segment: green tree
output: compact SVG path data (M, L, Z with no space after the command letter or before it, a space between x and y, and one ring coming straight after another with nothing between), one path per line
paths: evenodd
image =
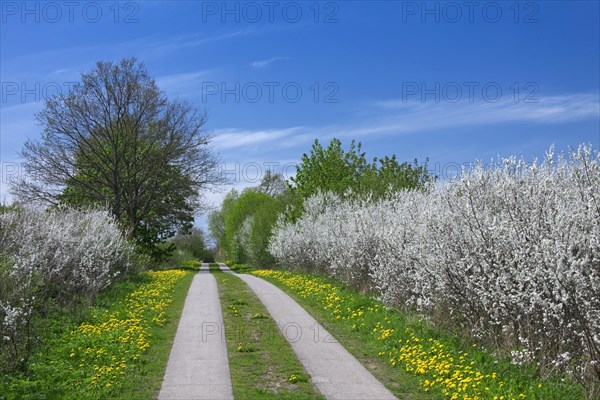
M264 206L265 202L272 198L268 195L252 189L246 189L239 197L233 206L227 213L225 217L226 250L228 257L233 259L238 262L245 263L249 261L251 256L249 237L251 236L252 226L254 223L253 219L257 210Z
M398 163L395 154L390 157L388 155L381 159L375 158L361 178L359 193L370 193L374 199L382 198L389 194L402 190L417 189L422 190L427 188L434 178L427 172L427 160L423 165L419 165L416 158L412 164L407 162Z
M254 212L252 216L252 222L249 239L248 237L250 260L250 264L262 267L271 267L275 265L275 260L268 250L269 242L271 238L273 228L280 214L285 211L286 202L282 196L272 197L264 198L259 207Z
M317 139L313 144L310 155L303 154L300 165L296 169L296 176L291 178L293 193L303 200L320 191L331 191L343 195L350 189L356 189L360 184L361 177L368 171L370 166L365 157L365 153L361 152L361 144L352 141L348 152L344 151L340 140L334 138L325 150Z
M291 190L295 197L295 207L290 215L292 219L299 217L302 211L302 201L320 191L331 191L343 197L350 196L354 197L369 196L373 199L377 199L399 190L410 189L425 189L432 178L427 171L427 162L420 166L415 158L413 165L407 162L399 163L394 155L380 159L375 158L369 163L359 143L352 141L348 151L343 151L341 140L334 138L325 149L316 139L309 155L303 154L300 165L296 169L296 176L290 179Z
M269 195L274 196L282 195L288 188L285 179L281 173L274 173L272 170L268 169L262 179L260 185L255 189L258 191Z
M176 236L172 240L173 245L179 250L183 251L195 258L204 259L207 251L206 248L206 244L204 232L201 228L193 227L187 232L178 232Z
M274 260L267 250L273 227L280 213L285 210L288 191L284 189L284 193L274 196L262 192L257 188L249 188L239 194L233 189L224 199L221 209L211 212L209 216L209 229L217 244L221 258L232 260L239 263L247 263L257 266L267 267L274 265Z
M225 227L225 221L229 212L240 196L234 188L225 196L220 209L211 211L208 217L208 225L210 233L215 242L217 255L224 259L228 259L227 250L227 233Z
M25 143L22 155L29 179L13 183L13 192L18 200L29 203L34 202L48 205L97 206L108 208L120 224L124 233L143 250L158 258L164 254L164 246L157 246L178 231L190 228L194 213L201 210L201 191L210 186L221 183L217 160L208 146L211 137L203 131L207 116L184 101L169 100L152 79L142 64L133 59L125 59L117 63L99 62L92 71L82 74L82 82L71 93L60 93L47 100L44 108L36 117L44 128L41 140L30 140Z

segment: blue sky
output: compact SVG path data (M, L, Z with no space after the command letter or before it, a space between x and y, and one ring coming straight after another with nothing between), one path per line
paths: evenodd
M256 184L257 172L270 166L278 172L293 173L294 165L317 137L322 143L339 136L347 145L352 138L361 141L369 156L395 155L404 160L429 158L432 172L440 174L461 163L517 153L529 157L540 155L554 143L559 150L585 142L600 148L600 10L598 1L470 2L373 1L301 2L142 1L136 2L5 2L0 3L0 79L2 86L0 133L0 157L2 164L1 199L10 199L5 182L14 171L18 151L26 138L38 138L41 128L34 123L33 114L42 108L44 98L78 81L79 73L91 69L96 61L114 61L133 55L143 62L162 88L172 97L186 98L210 114L206 129L214 135L213 145L237 188ZM209 201L217 206L224 193L208 194Z

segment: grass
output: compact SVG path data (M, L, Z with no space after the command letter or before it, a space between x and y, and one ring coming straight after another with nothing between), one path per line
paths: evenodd
M153 343L142 361L142 365L138 374L129 378L123 386L120 397L135 400L144 400L156 397L160 388L164 375L168 359L188 291L194 276L197 269L193 266L187 265L186 269L191 272L186 274L177 284L174 288L173 294L171 298L172 302L165 312L165 322L164 326L156 325L150 329L150 334L153 339Z
M321 323L343 345L400 399L448 398L453 399L480 399L503 400L517 399L568 400L585 398L581 387L560 377L542 379L534 367L516 367L507 360L495 358L490 353L463 339L434 328L422 319L385 306L371 297L359 293L332 279L306 274L267 270L257 270L254 274L268 280L288 293Z
M229 260L222 262L227 265L232 271L239 273L249 273L257 269L247 264L241 263L237 263L233 261Z
M146 399L155 397L160 387L172 343L188 289L194 274L183 270L169 270L144 273L139 276L118 282L100 294L94 306L86 310L81 317L60 313L51 314L51 327L44 332L42 339L43 347L33 356L24 372L17 374L5 375L0 378L0 399L74 399L91 398L100 399L111 398Z
M314 389L306 372L288 343L281 334L265 307L243 281L231 274L227 274L220 271L217 264L210 264L209 266L217 281L221 300L234 397L238 399L287 399L292 400L323 399Z
M239 273L249 273L255 269L246 264L234 264L229 268L233 271Z

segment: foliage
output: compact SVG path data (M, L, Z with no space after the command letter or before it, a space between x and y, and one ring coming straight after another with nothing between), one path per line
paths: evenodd
M470 170L464 170L460 179L425 191L401 191L390 197L374 201L362 199L344 199L333 193L317 194L306 200L303 217L294 223L279 219L269 250L283 265L328 273L350 284L376 290L386 303L417 309L442 326L471 333L476 339L492 348L510 353L515 364L536 363L544 373L564 371L585 385L590 399L595 397L600 389L600 223L600 155L587 146L582 146L566 158L549 152L545 160L530 162L511 157L488 169L478 164Z
M183 268L186 268L195 271L199 271L202 265L202 262L196 259L187 259L183 264Z
M180 229L190 228L194 212L201 208L200 191L221 181L217 168L217 161L208 146L210 136L202 131L207 117L185 102L167 99L143 66L134 59L123 59L119 63L99 62L93 70L81 75L82 83L68 93L60 93L47 100L44 109L35 117L44 128L41 140L27 140L22 152L27 179L13 182L12 189L17 199L26 204L39 203L46 205L68 205L76 207L108 207L128 238L136 240L139 249L159 259L172 248L158 246Z
M174 249L170 254L164 261L161 265L165 268L176 268L180 267L186 263L186 262L192 258L192 254L188 251L179 249Z
M37 332L34 324L53 305L72 310L81 303L89 304L100 290L104 289L119 275L135 272L131 261L132 249L121 235L117 226L107 213L99 211L83 211L69 210L46 212L29 209L0 213L0 329L0 357L5 368L14 368L26 362L33 349Z
M206 248L205 237L204 233L201 229L196 227L192 227L190 231L186 233L180 232L173 238L172 242L175 247L180 250L187 252L194 258L203 259L205 258Z
M288 191L284 190L282 194L276 195L269 194L256 188L245 189L240 195L234 188L229 192L223 202L220 210L212 211L209 215L209 229L213 238L215 239L219 254L221 259L231 259L231 265L236 262L244 263L248 262L254 265L273 265L273 259L267 249L272 228L276 221L278 214L285 209ZM263 190L271 185L271 192L276 193L273 185L265 182L268 180L280 182L282 178L278 175L268 175L263 180Z
M312 147L310 156L306 154L302 155L301 164L297 167L296 176L290 179L293 184L293 191L302 199L308 198L319 191L330 191L343 196L350 188L360 188L360 180L370 166L361 150L361 144L356 145L353 140L347 153L343 151L340 139L333 139L325 150L316 139Z
M303 210L303 201L321 190L329 190L343 197L361 198L368 197L373 199L382 198L399 189L424 189L431 179L426 170L426 165L418 167L416 159L414 165L397 162L395 156L375 159L369 164L361 150L361 146L353 141L348 152L343 151L340 140L334 139L325 150L316 140L310 156L304 155L296 175L292 180L294 186L285 188L281 174L275 174L268 170L259 186L245 190L240 195L234 189L227 195L220 210L212 212L209 216L209 229L216 241L222 258L230 258L236 262L265 267L274 266L274 260L267 248L274 224L279 216L287 210L286 217L297 218Z
M16 211L20 211L18 210L22 209L14 204L0 204L0 214L5 213Z
M333 139L325 150L317 140L313 144L310 155L304 154L297 169L295 177L291 177L292 191L298 203L293 215L298 218L302 209L302 201L320 192L331 192L343 197L361 197L368 196L374 199L378 199L402 189L424 189L433 178L427 173L427 163L420 167L415 159L413 164L405 163L398 163L395 155L381 159L374 158L372 162L368 162L360 144L352 141L348 151L343 151L341 140Z
M227 244L229 239L226 232L225 225L225 220L231 209L237 200L239 196L238 192L233 188L225 197L219 210L214 210L209 213L208 222L209 230L216 243L220 257L227 257L226 250Z
M248 262L254 265L273 265L273 258L267 250L272 228L276 221L279 212L283 211L283 204L275 198L266 194L252 190L245 190L237 199L225 217L226 254L241 263Z

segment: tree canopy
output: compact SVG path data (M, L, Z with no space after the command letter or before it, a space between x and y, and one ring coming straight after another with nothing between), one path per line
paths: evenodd
M282 175L267 170L260 184L256 187L246 189L240 194L234 188L228 193L223 201L220 209L210 212L208 221L210 233L215 240L220 253L221 258L230 260L240 263L249 263L256 266L272 266L275 261L267 249L271 235L272 229L279 215L285 210L287 205L291 203L289 190Z
M427 171L427 162L420 166L415 158L413 163L404 162L399 164L395 155L385 157L381 159L374 158L369 163L362 149L361 143L351 142L348 152L343 150L341 140L334 138L325 149L316 139L313 144L310 155L304 154L296 170L296 175L290 179L291 189L296 198L296 207L294 213L296 217L300 215L302 201L318 192L333 192L342 197L356 197L369 196L373 199L378 199L401 190L410 189L424 189L433 178Z
M202 209L201 191L221 182L217 161L209 146L210 136L204 130L207 115L184 101L168 99L148 73L143 64L132 58L117 62L98 62L93 70L81 75L81 83L68 93L60 93L48 99L44 108L36 117L43 128L41 140L27 140L22 151L27 179L13 183L13 193L21 202L35 202L48 205L97 206L108 208L128 237L136 242L141 249L156 256L160 255L158 244L173 236L177 231L191 227L194 213Z

